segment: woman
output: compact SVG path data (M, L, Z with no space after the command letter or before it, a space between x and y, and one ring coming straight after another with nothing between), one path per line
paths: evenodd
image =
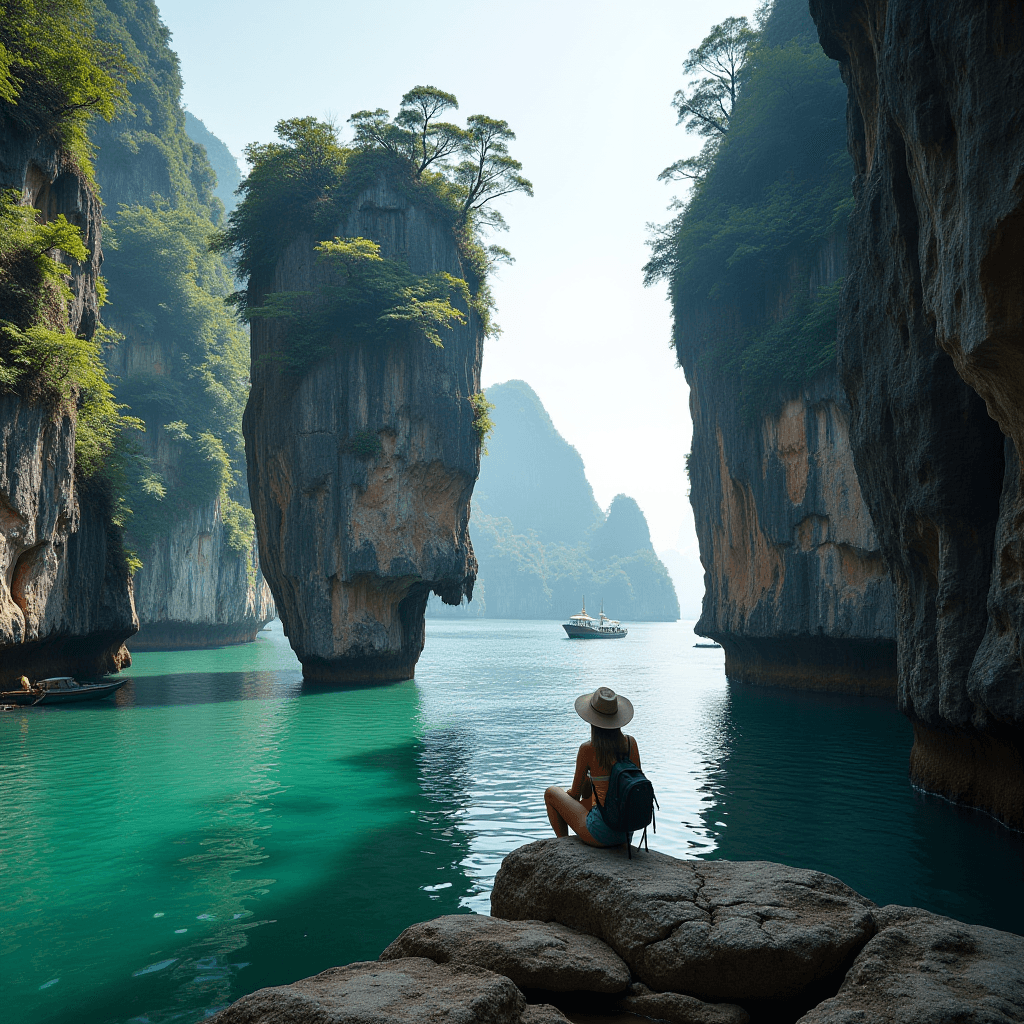
M587 844L600 847L615 846L631 842L631 834L612 830L605 822L600 807L594 803L593 796L602 806L606 797L611 769L616 761L626 758L641 768L636 738L624 736L621 730L633 717L634 712L631 702L607 687L601 687L592 694L584 694L575 701L576 712L591 725L591 740L580 745L573 784L568 790L555 786L549 787L544 794L548 817L556 836L567 836L570 827Z

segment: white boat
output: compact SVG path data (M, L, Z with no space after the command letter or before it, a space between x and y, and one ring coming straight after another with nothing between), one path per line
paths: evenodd
M619 621L608 618L603 611L603 602L598 620L589 616L586 611L584 598L581 612L569 617L569 622L562 625L569 638L599 638L608 639L625 637L628 631L620 626Z

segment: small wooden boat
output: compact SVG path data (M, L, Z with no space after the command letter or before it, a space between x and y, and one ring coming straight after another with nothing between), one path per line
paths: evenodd
M721 649L721 645L717 643L695 643L693 646L696 648L702 648Z
M128 681L124 679L95 683L80 683L71 677L53 677L37 681L29 689L24 688L14 691L0 692L0 704L23 706L34 706L46 704L56 704L101 699L112 694Z

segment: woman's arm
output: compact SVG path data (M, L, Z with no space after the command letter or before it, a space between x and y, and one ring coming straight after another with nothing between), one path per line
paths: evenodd
M575 800L580 800L583 795L584 789L584 784L587 777L588 758L586 749L587 743L581 745L578 752L575 772L572 785L567 792L570 797Z

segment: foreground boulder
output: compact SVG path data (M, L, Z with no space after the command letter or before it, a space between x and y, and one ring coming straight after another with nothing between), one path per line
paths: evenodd
M362 962L335 968L286 986L261 989L242 998L212 1018L219 1024L400 1024L441 1021L445 1024L522 1024L527 1001L509 979L480 968L462 965L440 965L423 958L407 958L385 962ZM535 1007L526 1024L557 1024L559 1012L549 1007Z
M842 971L875 931L870 902L830 875L766 862L684 861L649 851L628 860L624 851L592 848L573 838L544 840L509 853L496 876L492 899L492 915L510 920L539 918L555 921L605 940L626 962L641 981L656 991L674 991L708 1000L789 1000Z
M969 925L916 908L889 906L874 911L878 932L856 958L837 995L819 1004L801 1019L800 1024L843 1024L860 1020L891 1024L955 1021L959 1024L991 1024L1024 1020L1024 937L979 926Z
M628 966L601 940L560 925L531 920L511 922L485 916L461 914L445 916L407 928L381 955L381 962L406 957L426 957L439 964L454 963L479 966L505 976L521 988L555 991L581 991L601 993L623 992L629 985L630 975Z

